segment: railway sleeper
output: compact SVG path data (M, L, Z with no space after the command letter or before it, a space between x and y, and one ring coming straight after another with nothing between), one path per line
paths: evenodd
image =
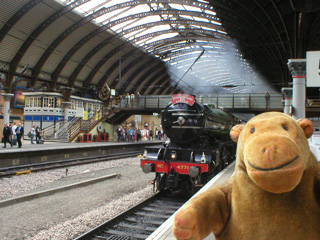
M161 214L156 214L144 213L138 212L134 214L140 216L141 216L149 218L153 218L168 219L170 216L170 214L165 215Z
M138 234L125 232L114 230L107 230L103 232L106 234L108 234L117 236L132 237L128 239L130 239L134 238L135 239L140 239L144 240L150 235L142 234Z
M158 226L159 226L164 222L162 221L157 220L151 219L153 220L148 220L148 224L152 224ZM133 222L137 222L137 219L132 217L128 217L130 218L125 218L126 221ZM144 218L143 220L145 220ZM143 222L142 220L141 222Z
M173 210L177 210L182 206L180 205L174 206L168 205L170 206L166 206L167 209ZM148 206L152 207L159 208L159 205L155 204L151 204Z
M146 212L162 213L168 214L172 215L175 211L176 210L164 209L158 209L148 207L140 209Z
M115 226L118 227L133 229L147 231L152 233L153 232L158 228L156 227L148 226L136 225L124 223L120 223L117 225Z

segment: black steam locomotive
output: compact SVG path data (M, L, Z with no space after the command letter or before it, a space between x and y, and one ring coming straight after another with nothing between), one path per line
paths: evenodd
M232 115L220 109L212 108L206 105L202 105L196 101L193 95L179 94L173 96L170 103L162 113L162 127L169 140L160 147L147 147L141 160L141 166L144 173L156 172L153 183L156 190L161 190L168 189L172 190L185 189L192 192L196 191L210 180L215 175L231 162L235 159L235 153L236 147L234 142L230 139L229 134L230 130L235 124L239 123L239 119Z

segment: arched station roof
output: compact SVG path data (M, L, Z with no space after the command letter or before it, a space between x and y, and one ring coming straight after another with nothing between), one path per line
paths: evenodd
M288 87L292 79L287 66L288 59L297 58L305 58L306 51L320 50L320 2L315 0L251 0L245 1L229 0L134 0L22 0L18 1L0 1L0 75L3 87L12 90L17 86L39 89L43 88L54 90L69 87L85 95L87 91L97 91L106 84L117 90L119 94L139 92L143 94L170 94L178 92L209 93L226 91L239 93L246 92L278 91L283 87Z

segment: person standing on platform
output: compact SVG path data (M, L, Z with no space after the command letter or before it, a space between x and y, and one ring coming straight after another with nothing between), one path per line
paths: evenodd
M23 137L24 133L24 128L21 124L20 122L16 130L16 132L18 144L18 148L21 148L22 147L22 143L21 138Z
M134 132L132 128L129 128L128 133L128 142L132 142L133 140L133 138Z
M118 142L121 142L122 134L122 129L120 125L116 130L118 137Z
M131 101L131 97L129 93L127 93L126 98L126 107L129 108L130 106Z
M12 131L12 138L13 140L17 140L17 137L16 132L17 126L15 122L13 122Z
M38 145L39 141L40 143L41 137L40 135L42 134L40 134L41 130L39 126L38 124L35 130L36 130L36 142Z
M34 142L33 142L36 135L36 133L35 126L33 126L31 130L31 144L34 144Z
M265 95L266 103L266 108L271 107L269 106L270 98L270 93L269 95L268 90Z
M136 132L136 137L137 141L141 141L141 132L138 128Z
M153 140L153 133L154 133L152 129L149 131L149 141L152 140Z
M6 148L6 144L7 142L10 143L10 144L12 148L12 142L10 140L10 135L12 134L12 130L11 129L8 125L8 123L5 123L5 125L3 131L3 135L4 141L3 140L4 145L3 148Z

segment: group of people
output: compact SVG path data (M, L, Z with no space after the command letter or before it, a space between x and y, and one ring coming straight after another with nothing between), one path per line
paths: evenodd
M135 141L148 140L152 140L156 139L157 140L161 140L163 137L163 132L159 129L158 131L157 127L155 131L155 136L154 137L154 132L151 128L151 130L146 129L140 130L134 127L127 128L123 128L120 124L116 130L118 138L118 142L125 141L131 142Z
M37 144L38 143L41 141L41 129L38 125L36 128L35 124L31 129L30 133L30 137L29 135L31 142L31 144L35 144L34 141L35 139Z
M3 141L4 145L3 148L6 148L6 143L8 143L12 146L11 147L13 146L13 142L17 141L18 145L18 149L22 147L22 143L21 138L23 137L24 131L24 127L23 127L20 122L17 126L14 122L12 126L10 125L9 127L8 123L5 123L3 130Z
M141 132L140 130L135 128L136 127L131 127L126 129L121 126L119 126L116 130L118 138L118 142L125 141L132 142L137 141L141 141Z
M23 138L24 132L24 128L20 122L17 126L15 122L9 125L6 122L3 129L3 136L2 141L4 144L3 148L6 148L6 144L9 143L11 147L17 142L18 146L18 148L22 148L22 143L21 139ZM28 133L28 137L30 137L31 143L32 144L34 144L35 139L37 143L40 143L42 137L41 136L41 128L38 126L34 126L30 129L32 130Z

